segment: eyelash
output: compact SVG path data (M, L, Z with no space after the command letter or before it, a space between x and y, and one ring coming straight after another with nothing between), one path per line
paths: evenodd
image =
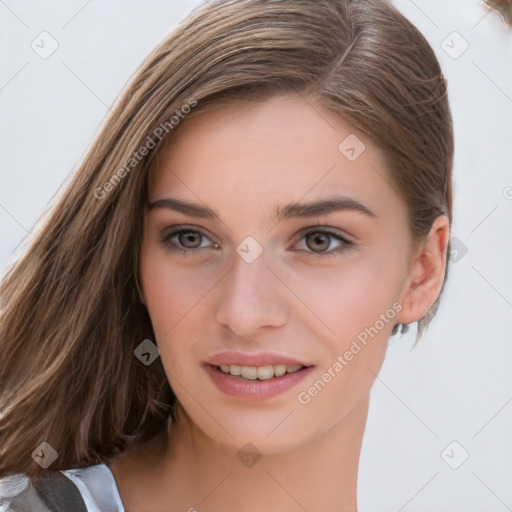
M311 234L326 234L342 242L341 246L328 252L318 253L310 251L302 251L314 257L326 257L335 256L344 252L355 245L354 243L349 241L345 238L333 231L325 229L314 228L304 233L299 240ZM191 233L198 234L202 237L208 238L203 232L190 228L178 228L169 233L162 232L160 236L160 242L166 247L174 251L187 256L192 256L197 254L200 248L190 249L184 249L177 246L171 239L183 233Z

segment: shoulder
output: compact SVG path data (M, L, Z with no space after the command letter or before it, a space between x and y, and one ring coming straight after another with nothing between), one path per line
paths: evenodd
M109 467L105 463L88 467L49 472L45 478L34 482L23 474L11 475L0 480L0 512L49 512L70 510L71 505L73 511L96 512L124 512L124 510L113 475Z

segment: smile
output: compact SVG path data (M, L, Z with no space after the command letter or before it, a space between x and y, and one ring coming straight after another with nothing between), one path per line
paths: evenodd
M208 364L203 367L216 388L224 394L232 398L244 401L260 401L267 400L282 394L297 386L315 370L315 366L287 365L246 366L233 364L225 365L214 365Z
M286 365L282 364L278 365L252 366L242 366L235 364L228 365L222 365L217 367L224 373L247 380L267 380L276 377L280 377L288 373L293 373L302 369L303 365Z

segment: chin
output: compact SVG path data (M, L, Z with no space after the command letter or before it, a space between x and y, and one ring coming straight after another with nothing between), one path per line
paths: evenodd
M222 414L218 412L215 416L215 420L203 414L191 416L194 425L208 438L219 444L236 452L236 453L249 443L254 450L261 454L270 455L294 451L310 443L323 434L327 428L317 414L315 424L310 423L312 410L302 412L300 409L295 410L290 407L272 411L254 411L240 410L237 418L233 412Z
M241 452L253 452L266 456L295 451L307 444L312 440L304 437L303 435L299 437L296 432L294 437L286 431L285 435L274 433L267 437L267 434L260 431L247 430L247 431L233 433L233 437L226 435L219 438L213 438L213 440L236 452L237 456L241 456Z

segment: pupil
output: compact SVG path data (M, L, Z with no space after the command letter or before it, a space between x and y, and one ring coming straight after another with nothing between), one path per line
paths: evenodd
M188 248L193 248L197 247L197 243L195 246L194 243L194 238L196 238L199 236L195 233L189 232L185 233L180 235L180 243L184 246ZM192 245L188 245L188 242L192 242ZM183 238L185 242L184 244L183 242Z
M316 248L322 250L326 250L329 246L329 239L327 235L325 234L319 233L321 234L317 234L309 235L314 239L315 243L319 242L321 246L323 241L323 247L318 247L318 244ZM311 250L312 248L313 247L309 247L309 243L308 246ZM308 238L308 242L310 240L309 236Z

